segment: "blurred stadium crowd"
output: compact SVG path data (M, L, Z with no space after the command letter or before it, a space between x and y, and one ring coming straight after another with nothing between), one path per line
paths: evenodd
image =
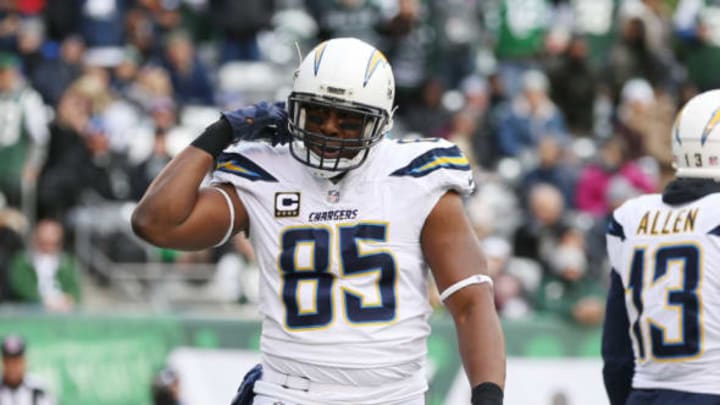
M457 143L473 162L479 187L466 205L485 248L495 283L498 311L508 319L550 313L584 325L598 325L602 320L607 268L603 243L607 213L630 196L660 190L672 175L670 133L677 107L697 92L720 85L720 1L699 0L0 0L0 301L39 303L49 310L65 311L80 306L101 305L86 289L100 289L104 298L116 296L166 308L173 303L224 305L255 300L256 271L251 245L241 236L215 250L184 253L151 248L133 237L127 221L134 203L168 160L218 116L218 112L261 100L286 98L298 57L321 39L351 35L368 41L384 51L395 71L398 110L392 137L427 136L447 138Z

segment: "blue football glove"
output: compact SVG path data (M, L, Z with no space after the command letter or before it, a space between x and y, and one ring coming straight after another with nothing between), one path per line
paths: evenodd
M262 377L262 365L257 363L251 370L246 373L233 401L232 401L231 405L251 405L255 396L253 389L256 381Z
M233 142L242 141L253 141L265 139L270 141L273 146L287 143L291 140L291 136L288 130L288 115L284 102L269 103L265 101L230 112L224 112L223 115L231 125Z

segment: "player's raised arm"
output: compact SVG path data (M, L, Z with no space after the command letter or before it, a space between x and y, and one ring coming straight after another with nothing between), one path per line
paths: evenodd
M421 237L423 251L435 277L437 285L446 306L453 317L456 327L461 357L473 391L472 403L485 405L502 404L506 365L504 336L495 310L492 285L487 277L482 274L486 267L485 258L464 211L460 195L452 191L445 194L438 202L426 220Z
M134 232L143 239L158 246L190 250L206 248L222 242L239 230L248 228L248 214L230 184L200 189L203 179L212 168L217 157L231 143L242 140L254 140L270 135L273 143L287 142L286 127L287 114L282 103L271 104L263 102L229 113L224 113L223 117L210 126L189 146L169 162L148 188L132 215L132 224Z

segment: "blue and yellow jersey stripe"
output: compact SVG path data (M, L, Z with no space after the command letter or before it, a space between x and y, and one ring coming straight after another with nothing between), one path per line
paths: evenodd
M260 181L277 182L276 178L246 157L237 153L222 153L219 157L214 170L240 176L248 179L252 181Z
M470 171L470 165L468 160L463 154L457 146L443 148L436 148L428 151L414 159L407 165L391 173L391 176L404 176L421 177L440 169L444 169L466 171Z

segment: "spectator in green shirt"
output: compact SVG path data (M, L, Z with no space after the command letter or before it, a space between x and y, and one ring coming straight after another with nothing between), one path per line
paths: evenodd
M587 276L587 261L584 251L578 246L573 246L572 241L559 244L555 251L551 265L551 272L545 275L537 294L537 306L539 310L555 314L568 319L580 325L589 326L597 326L602 322L604 314L604 304L601 295L606 291L605 287L594 279ZM564 239L573 239L572 230Z
M17 254L11 263L9 279L11 292L15 299L22 302L42 304L47 310L62 312L72 310L80 301L81 295L79 279L74 258L64 250L63 242L64 232L62 225L55 220L45 219L38 223L33 233L32 247L27 251Z

